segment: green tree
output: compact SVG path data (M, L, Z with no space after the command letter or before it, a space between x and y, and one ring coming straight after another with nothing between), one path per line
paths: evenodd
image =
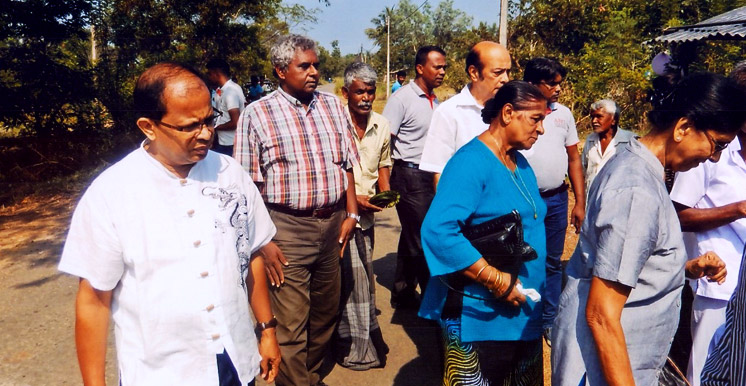
M0 120L5 126L20 128L24 133L46 135L65 132L79 121L85 121L86 111L93 109L90 103L93 92L87 60L85 25L90 5L84 0L63 0L52 2L40 0L4 2L4 6L0 8L0 92L1 98Z

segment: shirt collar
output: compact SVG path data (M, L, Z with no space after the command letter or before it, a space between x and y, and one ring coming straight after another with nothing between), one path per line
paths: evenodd
M372 122L374 121L373 116L372 110L368 117L367 126L365 130L364 136L368 134L371 131L377 130L379 124ZM354 128L354 124L351 117L351 113L349 109L349 104L345 108L346 114L352 128L353 134L357 137L357 132Z
M277 90L284 98L294 106L303 108L303 104L296 98L292 96L283 90L282 87L278 87ZM317 96L318 92L314 90L312 99L308 106L308 110L311 110L315 105L317 101Z
M631 152L640 156L648 165L651 169L661 180L663 182L665 178L665 170L659 159L646 147L638 140L632 137L627 145L627 147Z
M463 88L454 98L458 98L455 103L459 106L472 107L476 107L483 110L483 106L479 105L472 94L470 88L471 82L465 86Z

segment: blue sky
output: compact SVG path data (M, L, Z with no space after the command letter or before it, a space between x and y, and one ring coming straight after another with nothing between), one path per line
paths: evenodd
M386 7L391 7L398 3L398 0L330 0L330 6L325 6L317 0L283 0L287 4L300 4L310 9L317 8L318 23L313 25L306 25L299 28L295 28L292 32L305 34L319 42L326 48L330 49L332 40L339 40L340 48L343 54L360 52L361 43L365 50L377 51L377 47L365 35L365 29L372 27L370 20L377 16ZM462 10L472 17L476 26L480 21L497 24L499 20L499 0L454 0L454 8ZM433 9L439 4L440 0L427 0ZM421 5L423 0L412 0L413 4Z

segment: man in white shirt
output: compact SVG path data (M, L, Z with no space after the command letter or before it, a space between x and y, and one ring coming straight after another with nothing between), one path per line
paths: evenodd
M272 316L263 260L255 258L271 240L275 230L258 191L241 166L232 158L209 151L213 139L215 120L208 89L195 71L174 63L160 63L146 70L137 81L134 92L134 105L139 115L136 124L146 137L141 146L97 177L82 197L75 211L58 269L81 278L76 303L76 346L84 385L104 385L107 339L110 314L113 320L121 385L252 385L258 372L270 383L278 372L280 353L275 334L276 319Z
M627 143L635 137L634 133L618 128L619 118L619 109L614 101L608 99L605 99L594 102L591 106L591 123L593 131L587 138L581 156L581 161L585 175L585 192L589 191L592 181L604 165L616 152L616 148Z
M685 243L690 257L698 256L712 250L725 262L728 273L724 283L720 285L701 279L697 280L694 286L695 294L692 306L691 324L692 346L687 373L687 378L693 386L700 386L700 374L704 366L711 340L716 331L725 321L726 306L739 281L738 275L746 238L746 145L746 132L742 131L730 144L720 144L711 140L714 152L722 151L719 161L715 163L708 161L686 172L678 173L670 196L677 209L682 228L685 232Z
M566 75L566 69L555 59L539 57L531 60L526 64L524 71L524 80L537 86L550 101L550 111L543 121L544 132L530 150L521 151L527 159L536 176L541 196L547 206L545 221L547 256L546 265L546 286L543 298L543 319L545 339L550 342L552 324L557 313L557 306L561 292L562 276L561 258L564 248L565 235L568 224L568 187L564 179L568 175L575 198L575 205L570 215L572 224L578 234L585 215L585 187L582 167L577 146L579 141L574 118L571 111L565 106L557 102L561 91L561 85Z
M214 144L213 150L231 156L233 155L233 146L238 119L246 104L245 96L240 86L231 79L230 67L224 60L218 59L212 59L206 64L207 72L206 76L215 89L215 106L219 115L214 129L217 135L217 140Z
M482 41L473 46L467 55L465 68L471 82L463 88L459 94L440 104L433 114L420 162L420 169L434 173L434 182L436 186L444 167L453 154L461 147L486 130L490 126L482 121L481 112L485 103L495 95L501 86L510 81L509 74L512 65L509 53L505 48L497 43L489 41Z

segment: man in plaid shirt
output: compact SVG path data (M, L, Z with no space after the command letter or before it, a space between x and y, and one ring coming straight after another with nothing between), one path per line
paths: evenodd
M333 95L316 91L319 78L319 62L314 41L298 35L280 37L271 50L271 60L280 86L277 91L246 108L239 119L234 146L234 157L243 165L259 188L277 231L272 243L263 251L268 277L273 287L271 292L272 308L278 321L277 334L283 358L276 385L323 385L319 371L335 326L340 296L340 272L338 260L359 218L352 167L358 164L358 156L350 125L346 117L343 104Z

